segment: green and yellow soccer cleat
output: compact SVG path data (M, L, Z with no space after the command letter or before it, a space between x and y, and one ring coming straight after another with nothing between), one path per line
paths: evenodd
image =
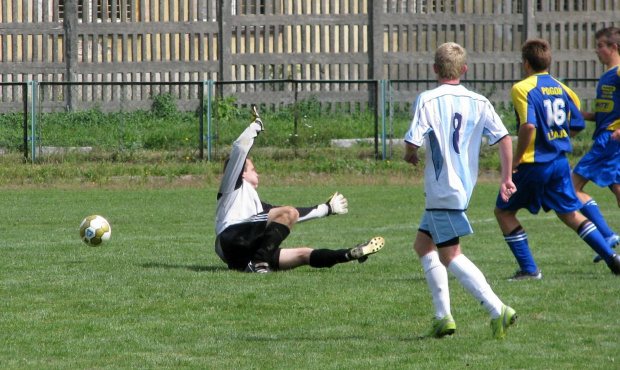
M432 321L432 325L428 330L418 336L419 339L434 338L441 338L448 335L452 335L456 329L456 325L452 315L448 315L441 319L435 319Z
M497 318L491 320L492 335L494 339L501 339L505 338L507 329L516 322L517 316L515 310L510 307L504 305L502 308L501 315Z

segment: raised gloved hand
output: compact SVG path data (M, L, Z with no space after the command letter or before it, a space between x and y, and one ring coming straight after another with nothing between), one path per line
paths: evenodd
M329 208L329 215L336 214L344 214L348 212L348 202L346 198L342 194L335 192L328 200L326 204Z
M258 112L256 106L253 106L252 113L252 122L253 124L257 124L260 128L257 128L257 131L265 131L264 128L264 126L262 120L261 120Z

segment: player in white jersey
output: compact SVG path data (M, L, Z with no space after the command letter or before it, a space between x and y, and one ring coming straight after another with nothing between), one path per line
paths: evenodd
M483 135L487 136L489 145L499 144L501 175L500 193L506 202L516 190L511 178L512 144L506 128L490 103L484 96L468 90L460 84L460 78L467 71L465 49L455 43L444 43L436 50L434 68L440 86L419 95L415 103L413 117L409 131L405 135L406 150L404 160L415 165L419 164L418 150L422 145L426 145L425 168L425 184L426 206L414 244L414 248L423 266L427 282L432 294L435 312L431 328L421 334L420 338L438 338L455 333L456 325L451 313L447 271L451 271L468 292L488 311L491 317L492 336L499 339L504 338L506 330L515 322L517 315L513 309L505 305L493 291L480 270L461 252L460 237L473 233L471 226L465 214L477 179L479 153Z
M426 209L466 211L478 174L478 159L483 135L487 135L489 144L494 145L509 134L487 98L469 90L459 84L443 84L436 88L420 94L417 100L411 128L405 136L405 142L420 147L425 141L427 145L426 160L434 165L425 167Z
M351 248L338 250L305 248L279 248L296 223L337 214L344 214L348 212L348 203L345 197L337 192L325 203L310 207L275 206L261 201L256 190L259 177L251 160L247 157L256 137L263 129L263 124L254 107L254 120L243 132L235 142L225 169L218 195L215 228L216 233L215 250L218 256L228 265L229 269L250 272L268 273L274 270L284 270L306 265L313 267L331 267L336 264L356 260L363 262L372 254L377 252L384 246L384 238L377 237Z

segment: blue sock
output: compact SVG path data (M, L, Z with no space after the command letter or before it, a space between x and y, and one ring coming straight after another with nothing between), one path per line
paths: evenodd
M529 274L533 273L537 270L537 266L532 255L527 241L527 237L526 233L523 229L522 231L508 235L504 235L504 239L510 248L517 261L519 265L521 270Z
M615 253L608 245L603 236L597 228L593 222L584 222L577 230L578 235L599 255L603 258L609 266L612 262L611 256Z
M605 239L610 237L615 234L607 224L604 218L599 209L598 205L594 199L590 199L589 201L584 204L580 210L581 213L592 222L595 224L599 231Z

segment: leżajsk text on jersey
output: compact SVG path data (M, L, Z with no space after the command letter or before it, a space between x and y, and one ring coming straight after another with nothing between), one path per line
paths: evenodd
M620 66L615 66L604 73L599 80L597 87L597 95L595 108L596 120L596 128L593 137L596 137L601 131L608 130L615 130L620 128Z
M529 123L536 127L535 134L523 156L522 163L548 163L572 150L570 131L582 131L586 126L580 111L580 101L576 94L569 88L545 72L527 77L513 86L511 94L517 117L517 127Z

